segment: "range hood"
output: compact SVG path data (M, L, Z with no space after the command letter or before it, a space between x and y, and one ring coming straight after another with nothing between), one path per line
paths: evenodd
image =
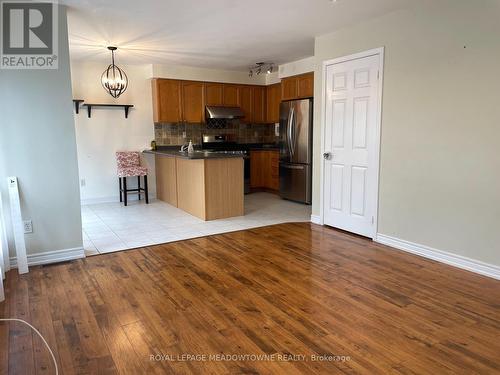
M244 113L240 107L233 107L213 106L206 106L206 110L207 118L212 119L233 119L242 118L245 116Z

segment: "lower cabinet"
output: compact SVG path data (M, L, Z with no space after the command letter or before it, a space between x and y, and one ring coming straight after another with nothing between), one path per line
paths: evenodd
M177 197L177 184L176 161L175 157L157 155L155 158L156 180L157 198L176 207L178 206Z
M250 187L256 189L265 189L275 191L279 191L279 151L275 150L256 150L250 152Z
M199 159L191 159L177 158L177 184L178 208L204 220L213 220L244 215L244 171L243 158Z
M157 155L155 159L156 169L157 198L204 220L212 220L244 215L244 169L243 158L199 159L188 159L166 155Z

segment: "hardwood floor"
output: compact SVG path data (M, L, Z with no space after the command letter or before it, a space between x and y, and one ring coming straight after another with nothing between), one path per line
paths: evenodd
M34 267L29 274L20 276L14 271L9 272L6 284L6 301L0 304L0 316L24 319L37 326L55 352L61 374L188 374L322 374L351 373L374 374L491 374L500 372L500 282L379 245L353 235L306 223L279 225L92 257L64 264ZM20 323L0 323L0 374L53 374L49 355L40 339ZM206 359L188 360L183 355L258 355L267 354L305 355L305 360L290 361L245 359L220 361ZM313 354L345 356L334 360L313 360ZM149 360L155 354L170 356L172 360Z

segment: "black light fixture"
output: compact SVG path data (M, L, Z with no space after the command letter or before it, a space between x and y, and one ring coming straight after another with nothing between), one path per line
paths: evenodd
M270 74L274 71L275 67L274 63L270 62L258 62L253 66L249 68L249 77L252 77L255 73L255 75L259 75L263 72L267 72L265 73Z
M114 58L114 52L118 48L113 46L108 46L107 49L111 51L112 55L112 62L103 73L101 77L101 81L102 85L107 92L114 98L118 98L123 92L125 92L128 86L128 78L124 71L115 65Z

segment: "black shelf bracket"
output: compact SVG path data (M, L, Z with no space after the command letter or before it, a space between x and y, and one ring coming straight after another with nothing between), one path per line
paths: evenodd
M128 118L129 110L130 108L134 107L134 105L126 104L98 104L86 103L82 105L88 108L87 109L88 118L91 118L92 108L93 107L120 107L124 109L125 118Z
M84 100L80 99L73 99L73 101L75 108L75 113L78 114L79 114L79 112L80 104L84 102Z

